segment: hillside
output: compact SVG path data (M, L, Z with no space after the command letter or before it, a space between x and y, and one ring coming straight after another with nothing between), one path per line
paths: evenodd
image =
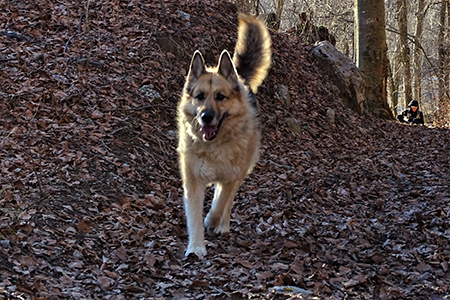
M273 43L273 66L258 93L264 123L261 160L239 190L232 213L231 233L225 236L206 236L208 255L203 262L194 257L184 258L187 240L181 185L177 162L176 109L192 53L201 48L208 64L215 64L222 49L233 50L236 37L237 11L231 3L224 1L165 1L162 9L159 1L62 2L54 0L21 2L5 0L0 3L0 247L0 299L73 299L448 299L450 282L450 192L449 129L405 125L378 119L371 115L360 116L345 108L333 92L329 78L321 74L310 52L312 46L301 43L293 36L271 32ZM293 286L312 293L294 296L275 290L275 286ZM290 89L291 101L287 104L279 95L280 84ZM331 108L336 112L334 124L326 115ZM209 208L212 193L209 189L205 209Z

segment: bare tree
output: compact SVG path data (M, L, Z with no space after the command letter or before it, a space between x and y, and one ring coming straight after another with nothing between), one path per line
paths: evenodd
M405 107L412 99L411 77L410 58L410 49L408 43L408 37L407 6L407 0L397 0L398 20L398 25L400 34L401 50L401 57L403 76L404 98Z
M368 102L369 110L384 118L393 118L387 102L386 82L388 71L387 65L388 61L386 55L387 49L385 27L385 13L384 0L355 0L355 32L356 60L357 66L366 74L366 95Z
M276 14L277 20L281 20L281 18L282 14L285 1L286 0L279 0L277 1L277 5Z
M276 31L280 29L281 18L283 11L285 0L278 0L276 6L276 12L272 12L266 15L265 21L268 27Z
M439 102L440 118L446 120L449 116L449 106L450 102L449 95L449 61L450 63L449 44L446 40L446 36L450 33L448 29L450 16L450 3L447 1L442 1L440 13L440 17L438 41L438 92Z
M412 98L416 100L421 104L421 87L422 65L422 55L420 46L422 43L423 32L423 28L424 24L426 11L425 6L425 0L418 0L418 5L416 14L417 18L416 28L414 37L415 41L413 53L413 58L412 62L413 66L412 89Z
M258 16L259 14L258 5L259 7L259 0L236 0L236 4L238 11L244 13Z
M395 116L397 113L399 102L398 104L399 94L400 73L401 65L401 57L400 52L396 50L400 48L400 43L398 40L396 47L392 56L390 60L388 84L388 89L391 102L390 105L392 111Z
M395 115L397 109L401 109L413 99L419 101L427 120L431 122L440 106L440 99L448 99L449 89L447 76L449 72L446 68L450 54L449 45L450 41L449 10L449 0L384 0L385 7L386 41L388 50L386 54L389 60L390 69L383 65L383 72L387 72L388 80L389 104ZM286 31L297 28L305 22L300 17L304 12L308 17L308 21L312 26L300 26L305 32L305 28L318 28L323 26L329 29L329 33L336 38L336 48L356 61L360 59L359 53L357 28L355 24L358 0L259 0L264 8L261 13L267 16L270 12L275 17L283 3L283 12L280 20L274 18L273 24L281 24L279 30ZM442 11L445 25L440 26L440 17ZM373 2L366 7L368 11L373 10ZM304 39L308 43L315 43L314 39ZM439 97L438 85L443 87L440 91ZM440 46L438 39L442 41ZM438 61L441 54L441 62Z

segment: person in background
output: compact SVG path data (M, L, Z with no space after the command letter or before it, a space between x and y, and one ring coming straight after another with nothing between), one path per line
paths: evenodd
M397 116L397 120L403 123L414 124L424 124L423 114L419 109L419 104L417 100L412 100L408 105L409 109L407 109L401 113Z

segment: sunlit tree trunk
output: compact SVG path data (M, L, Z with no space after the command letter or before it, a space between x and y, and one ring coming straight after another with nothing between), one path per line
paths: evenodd
M446 38L449 34L448 25L445 19L448 19L447 12L449 8L450 4L446 1L442 1L441 9L440 14L440 19L438 39L438 81L439 85L438 87L439 107L441 123L445 122L445 121L449 116L449 82L449 44Z
M407 0L397 0L398 20L398 25L400 34L401 50L401 58L403 69L403 79L404 95L405 107L412 99L411 77L410 58L410 49L408 44L407 31L408 26L407 19Z
M450 1L446 1L447 3L447 29L445 41L446 41L446 68L444 72L444 87L446 91L448 104L449 103L450 105Z
M355 33L356 61L357 65L364 73L366 77L366 95L369 110L384 118L394 118L390 110L387 101L387 93L386 89L388 69L387 65L388 61L386 55L387 49L385 27L385 13L384 0L355 0Z
M258 16L259 14L258 5L259 7L259 0L236 0L236 4L238 11L244 13Z
M281 18L283 10L285 0L278 0L277 3L277 7L276 12L277 20L281 20Z
M420 46L422 43L423 30L423 26L425 18L425 0L418 0L417 19L415 34L415 43L414 47L412 64L413 64L412 92L412 98L416 100L421 104L421 88L422 58Z
M283 12L284 2L286 1L282 0L278 0L276 6L276 12L274 13L270 13L266 16L266 20L265 21L268 27L273 30L278 31L280 28L281 21L281 17Z
M398 101L399 95L399 88L401 67L400 66L400 54L398 54L398 51L394 51L394 54L391 60L389 71L389 78L388 82L389 86L389 95L391 103L390 104L391 109L394 115L394 116L398 114L399 105ZM396 49L400 48L398 47L398 45Z

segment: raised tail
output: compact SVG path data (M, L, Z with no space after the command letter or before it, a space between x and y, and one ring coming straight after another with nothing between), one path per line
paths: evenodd
M267 28L262 21L254 17L240 13L239 18L238 37L233 58L233 62L239 75L250 87L253 92L256 93L259 86L267 75L271 60L271 39Z

